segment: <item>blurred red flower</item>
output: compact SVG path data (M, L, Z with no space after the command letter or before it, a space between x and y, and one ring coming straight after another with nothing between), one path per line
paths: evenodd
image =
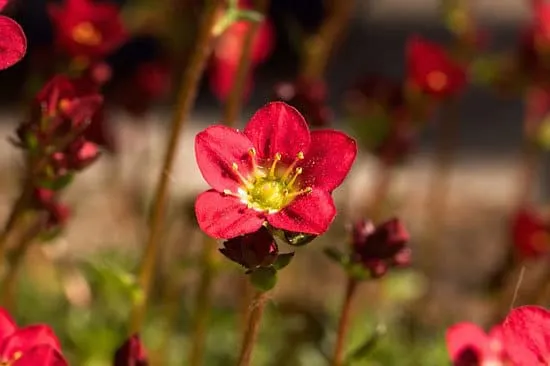
M502 325L502 332L504 345L509 358L514 366L523 366L548 365L550 361L550 312L542 307L534 306L521 306L510 311Z
M120 17L120 9L114 4L89 0L65 0L64 5L52 4L48 5L48 11L53 23L57 46L70 57L82 59L88 61L101 59L118 48L123 43L127 40L128 36Z
M476 324L464 322L465 323L459 323L447 329L446 334L446 341L449 354L454 366L481 366L485 365L498 366L505 366L507 359L503 339L502 330L501 326L494 327L488 334Z
M62 355L59 341L53 332L50 327L41 324L18 328L12 318L4 309L0 308L0 364L12 366L62 366L69 365Z
M252 22L243 20L233 23L219 38L215 46L209 69L209 74L211 90L218 99L225 100L231 90L238 67L247 34L252 26ZM272 52L274 45L274 30L270 20L263 20L254 38L250 52L250 62L247 79L247 86L245 90L245 97L247 99L253 85L252 74L255 67L266 60Z
M26 37L20 25L12 19L8 17L0 15L0 70L6 69L21 60L26 53L27 43ZM2 0L0 3L0 10L1 12L8 2L7 0Z
M146 349L140 339L139 335L135 334L128 338L121 347L119 347L115 353L113 366L145 366L149 365Z
M256 231L266 222L277 228L297 233L318 234L325 232L335 217L336 211L331 194L345 179L357 154L356 142L343 133L332 130L321 130L310 132L302 115L294 108L282 102L274 102L266 105L256 112L242 132L222 125L211 126L197 135L195 141L195 154L199 168L204 178L212 188L198 196L195 205L195 212L200 228L212 237L227 239Z
M353 256L354 260L360 263L370 271L372 277L380 277L385 274L390 267L401 266L405 266L409 264L411 260L411 251L407 244L409 240L409 235L402 222L398 219L393 219L376 226L370 221L362 220L355 223L352 230L353 240Z
M407 73L408 81L415 87L427 94L437 98L445 98L456 95L464 89L466 82L466 71L464 67L452 59L445 49L441 46L435 43L425 40L418 36L414 36L408 40L407 47Z
M520 209L513 215L511 228L513 244L520 257L525 258L538 258L550 253L550 226L540 214L531 208L524 207Z

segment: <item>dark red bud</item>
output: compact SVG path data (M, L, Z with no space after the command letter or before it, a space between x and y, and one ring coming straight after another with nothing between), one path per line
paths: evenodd
M149 364L145 348L137 334L135 334L127 340L124 343L121 347L119 347L115 353L114 358L113 366L147 366Z

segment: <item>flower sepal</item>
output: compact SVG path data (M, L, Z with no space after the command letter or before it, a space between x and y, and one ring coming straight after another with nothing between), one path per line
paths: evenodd
M43 179L38 182L38 186L44 188L54 191L60 191L62 190L71 184L74 178L74 173L66 173L66 174L54 176L52 179Z
M268 267L261 267L253 271L249 274L250 282L258 291L266 292L274 288L277 282L277 270L272 266Z
M214 27L212 31L213 36L216 37L220 36L234 23L239 21L258 22L263 21L264 17L261 13L253 10L239 8L236 6L230 5L230 7L226 10L225 14L221 17Z
M292 246L300 247L308 244L312 242L318 235L314 235L305 233L298 233L287 231L281 230L277 230L280 238L284 240L284 242Z
M349 254L343 253L337 249L333 248L325 248L324 251L325 255L331 260L341 266L348 276L350 278L357 281L363 281L371 278L368 270L361 264L354 262Z

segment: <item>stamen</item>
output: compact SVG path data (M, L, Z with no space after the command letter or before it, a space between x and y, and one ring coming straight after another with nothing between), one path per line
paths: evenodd
M303 194L307 194L313 191L311 187L306 187L305 189L298 191L290 193L288 190L285 190L285 196L288 198L293 198Z
M234 162L233 164L232 162L232 168L236 175L247 188L252 188L253 186L253 184L239 172L238 164Z
M252 169L253 171L257 171L257 167L256 156L256 152L255 148L250 148L248 152L251 159Z
M270 178L274 178L275 176L275 171L277 163L281 160L282 156L280 153L276 153L274 157L274 159L272 165L270 169L269 176Z
M299 175L302 174L303 170L301 167L300 167L295 170L295 174L293 175L291 179L287 185L288 188L292 188L292 187L296 180Z
M298 162L299 161L304 159L304 153L300 151L296 156L296 157L292 164L287 168L282 177L283 182L285 180L286 180L291 173L293 171L295 166Z

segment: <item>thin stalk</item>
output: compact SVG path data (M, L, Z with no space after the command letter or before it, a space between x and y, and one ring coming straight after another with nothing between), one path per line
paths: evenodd
M351 311L353 298L356 291L358 285L357 281L351 278L348 278L344 300L343 305L341 310L337 336L333 357L331 365L334 366L342 366L344 361L345 341L349 326L350 322Z
M0 291L0 303L7 309L12 310L15 308L16 288L18 274L26 254L28 250L40 232L43 226L43 220L39 217L37 221L33 224L27 232L22 235L19 241L11 253L9 253L9 266L5 276L2 281L2 285Z
M189 365L194 366L198 366L202 364L204 351L204 346L207 333L207 327L212 300L212 287L216 269L215 263L217 247L217 242L211 238L205 236L203 246L203 261L196 302L196 313L194 317L195 325L194 325ZM249 29L245 36L241 53L233 84L225 106L223 122L227 127L235 127L242 110L246 81L250 71L252 48L253 43L261 24L259 21L251 24ZM269 0L258 0L256 3L256 11L261 14L265 14L269 3Z
M206 4L197 41L188 66L183 77L177 101L177 105L172 117L170 133L164 160L155 194L149 232L139 271L139 283L143 292L142 300L135 303L131 314L130 335L140 331L144 319L152 281L154 276L157 259L161 244L161 240L168 201L170 180L183 129L195 100L199 81L212 50L213 35L212 30L216 23L218 7L223 5L224 0L209 0Z
M243 340L238 363L237 366L249 366L252 358L252 354L260 328L260 324L267 299L267 292L258 291L253 298L250 304L247 328Z
M354 0L332 0L331 7L329 15L322 24L318 32L307 40L305 48L306 52L302 70L302 75L308 78L318 78L324 73L332 52L334 49L339 38L343 33L346 28L347 22L353 9L354 4Z

